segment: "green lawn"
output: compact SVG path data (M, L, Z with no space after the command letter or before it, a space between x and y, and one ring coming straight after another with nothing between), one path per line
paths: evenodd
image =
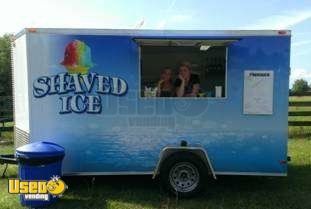
M289 96L289 101L310 101L311 97L311 96L291 96L290 98Z
M66 178L65 180L69 186L69 190L64 195L61 199L53 208L111 208L118 209L130 208L134 209L139 208L191 208L195 209L206 208L220 208L218 209L233 208L263 209L311 208L311 140L303 139L291 139L289 142L289 154L292 158L289 167L288 177L242 177L233 176L221 177L216 181L210 180L207 191L194 198L181 200L173 197L169 197L159 186L157 181L153 181L150 176L140 177L136 176L130 177L98 177L94 180L89 177L84 177ZM18 197L7 193L7 178L0 180L0 209L20 208ZM7 175L10 177L16 177L16 166L9 166ZM7 146L0 145L0 153L8 153L12 151L12 146ZM4 167L0 166L1 172Z

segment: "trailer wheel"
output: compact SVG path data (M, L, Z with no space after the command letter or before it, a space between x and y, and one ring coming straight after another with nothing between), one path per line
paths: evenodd
M170 192L181 197L188 197L192 196L197 193L203 189L206 183L206 179L208 178L208 174L207 169L201 159L193 154L185 152L182 152L174 154L164 161L161 167L160 172L160 179L162 186Z

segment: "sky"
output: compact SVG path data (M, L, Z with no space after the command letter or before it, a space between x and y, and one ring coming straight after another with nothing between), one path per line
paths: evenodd
M277 0L261 1L239 0L219 0L215 1L209 0L107 0L87 0L82 1L76 0L9 0L0 0L0 35L7 33L18 33L22 28L29 27L76 28L103 28L146 29L178 29L193 30L198 29L203 30L274 29L292 29L291 59L291 86L293 81L299 78L305 78L311 85L311 0Z

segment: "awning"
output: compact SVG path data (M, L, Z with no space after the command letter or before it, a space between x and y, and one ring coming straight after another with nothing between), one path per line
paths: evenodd
M202 39L198 40L188 39L150 39L144 38L146 39L140 38L136 38L138 39L134 39L139 45L144 46L190 46L199 47L203 45L204 46L227 46L234 42L238 41L238 39L214 39L216 40L208 39Z

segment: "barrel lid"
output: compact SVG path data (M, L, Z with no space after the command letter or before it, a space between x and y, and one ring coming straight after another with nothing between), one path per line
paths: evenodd
M51 142L43 141L38 141L40 142L36 142L25 145L20 147L16 149L16 156L19 157L26 157L27 155L27 158L47 157L60 156L64 156L65 152L64 148L61 146L57 144Z

